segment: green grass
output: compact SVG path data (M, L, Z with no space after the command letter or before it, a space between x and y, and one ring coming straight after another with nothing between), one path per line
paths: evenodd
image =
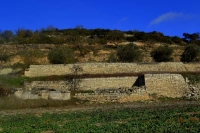
M0 116L0 132L8 132L23 133L32 132L36 133L45 132L68 133L105 133L103 132L110 133L146 133L154 133L170 132L195 133L200 132L200 107L186 107L184 108L162 109L143 109L137 110L132 108L110 109L108 110L104 109L100 109L93 111L84 112L80 111L64 113L48 113L37 115L39 114L27 114L8 116Z
M23 87L23 83L25 79L26 81L28 78L27 77L17 76L2 75L0 77L0 83L3 88L18 87Z
M200 74L183 74L183 76L188 78L190 82L190 83L195 84L196 83L200 83Z
M51 76L39 77L34 77L32 78L23 76L13 75L0 75L0 87L4 88L5 89L9 89L15 87L23 87L23 85L24 81L28 82L35 81L53 81L62 80L66 80L70 78L70 76L64 76L66 75L58 76L54 76L56 75Z

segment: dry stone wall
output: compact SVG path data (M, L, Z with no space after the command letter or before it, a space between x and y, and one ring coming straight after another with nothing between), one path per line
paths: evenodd
M128 73L126 74L133 73L153 73L151 74L144 74L144 78L142 82L142 79L138 80L138 77L134 76L117 77L97 78L87 78L81 79L81 82L79 84L79 90L95 90L99 89L122 88L129 88L133 86L138 81L142 84L144 80L145 85L148 89L148 93L152 94L154 93L160 95L171 97L182 97L187 90L188 92L188 85L185 79L179 74L171 74L169 73L190 72L200 72L200 64L184 64L180 62L168 62L166 63L145 64L143 63L138 64L136 63L84 63L74 64L62 65L64 64L56 65L31 65L29 70L25 71L25 76L32 77L42 76L61 75L73 75L73 67L78 66L83 70L77 74L113 74ZM25 86L26 90L30 90L34 88L39 89L43 88L47 89L64 90L69 90L69 86L66 81L35 81L31 83L26 83Z
M125 102L138 100L149 100L150 97L146 94L148 94L147 90L145 86L137 87L133 86L135 87L123 88L107 89L103 89L97 90L92 93L76 93L74 97L81 100L88 100L92 102L98 102L102 103L107 102L121 102L125 101ZM145 96L145 99L144 98Z
M102 89L107 88L105 89L112 88L119 88L128 87L132 87L137 78L138 77L111 77L109 78L90 78L82 79L80 83L78 84L80 85L79 88L81 90L96 90L100 88ZM64 90L68 90L69 88L68 84L67 86L67 81L34 81L30 83L25 83L25 88L26 90L39 89L47 89Z
M189 89L188 92L186 92L185 98L188 99L193 99L197 100L200 99L200 84L195 84L197 85L189 85Z
M178 74L145 74L145 84L148 88L148 92L151 94L155 93L156 94L174 98L177 97L182 97L188 90L188 85L182 75Z
M182 75L178 74L145 74L144 77L145 86L147 87L149 95L154 93L160 95L171 97L182 97L188 89L188 85ZM100 78L90 78L82 79L80 83L79 89L82 90L92 90L94 91L100 89L122 88L131 88L136 82L138 78L139 77L132 76L128 77L120 77ZM63 90L67 90L70 88L69 87L66 81L34 81L31 83L26 83L25 86L26 90L39 89L47 89L51 90L53 89L61 91Z
M30 77L44 76L57 75L62 75L73 74L73 73L72 69L74 65L78 65L79 67L83 69L84 70L78 74L107 74L126 73L132 73L151 72L195 72L199 71L200 73L200 64L184 64L181 62L168 62L166 63L144 64L130 63L83 63L71 64L63 65L65 64L51 65L31 65L29 69L30 70L25 71L25 76Z
M85 90L96 90L100 88L101 89L115 88L132 87L137 78L138 77L113 77L109 78L93 78L83 79L81 83L80 84L80 89Z
M47 99L56 100L70 100L71 96L70 91L60 92L62 91L57 91L41 90L36 90L38 91L32 90L28 90L30 91L24 90L18 90L14 92L14 96L21 99L45 99L49 100Z
M0 75L5 75L12 74L16 73L20 71L20 69L16 69L8 68L0 68Z

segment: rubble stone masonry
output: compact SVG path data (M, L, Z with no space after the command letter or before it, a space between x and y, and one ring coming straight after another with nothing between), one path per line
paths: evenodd
M179 74L145 74L144 77L145 83L145 87L146 85L149 94L153 94L154 93L160 95L171 97L182 97L187 90L188 90L188 86L184 78ZM92 90L94 91L98 89L122 88L131 88L134 84L138 78L139 77L133 76L129 76L131 77L119 77L99 78L90 78L82 79L79 85L79 89L82 90ZM68 90L69 86L67 85L66 81L34 81L31 83L26 83L25 86L26 90L37 89L47 89L64 90Z
M72 69L74 65L78 65L79 67L83 69L84 70L78 74L107 74L126 73L133 73L152 72L157 72L155 73L164 72L200 72L200 64L184 64L181 62L165 62L167 63L161 62L163 63L156 63L152 64L148 63L149 64L141 63L140 64L134 63L83 63L71 64L45 65L31 65L29 69L25 71L25 76L30 77L46 76L57 75L69 75L73 74L73 73Z
M182 97L184 94L189 89L188 85L186 81L180 73L185 72L200 72L200 63L192 64L184 64L181 62L169 62L165 63L156 63L152 64L138 63L140 64L134 63L83 63L71 64L63 65L65 64L53 65L31 65L29 70L25 71L25 76L30 77L46 76L57 75L74 75L72 68L76 65L83 70L77 74L91 75L96 74L104 75L105 74L128 74L133 73L131 74L137 73L144 74L141 80L136 76L111 77L82 78L79 84L79 90L95 90L99 89L120 88L129 88L134 85L138 85L138 83L144 83L148 90L148 93L151 94L155 93L156 94L171 97ZM25 83L25 89L30 90L34 88L39 89L45 88L46 89L64 90L68 90L69 86L66 81L34 81L31 83Z

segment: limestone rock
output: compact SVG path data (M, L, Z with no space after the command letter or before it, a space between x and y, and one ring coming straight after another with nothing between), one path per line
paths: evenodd
M70 98L70 93L69 92L63 93L59 91L50 91L49 94L48 98L54 100L69 100Z

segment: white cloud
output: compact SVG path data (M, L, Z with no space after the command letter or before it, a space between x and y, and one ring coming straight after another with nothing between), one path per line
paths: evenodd
M189 15L188 15L181 13L172 12L168 12L168 13L163 14L158 17L150 22L149 26L155 25L161 23L165 21L168 21L173 20L179 18L187 18L191 16Z
M122 18L117 22L120 23L121 23L127 20L127 18L125 17L123 18Z
M123 22L127 21L128 18L124 17L121 18L111 27L116 28L122 24L123 24Z

